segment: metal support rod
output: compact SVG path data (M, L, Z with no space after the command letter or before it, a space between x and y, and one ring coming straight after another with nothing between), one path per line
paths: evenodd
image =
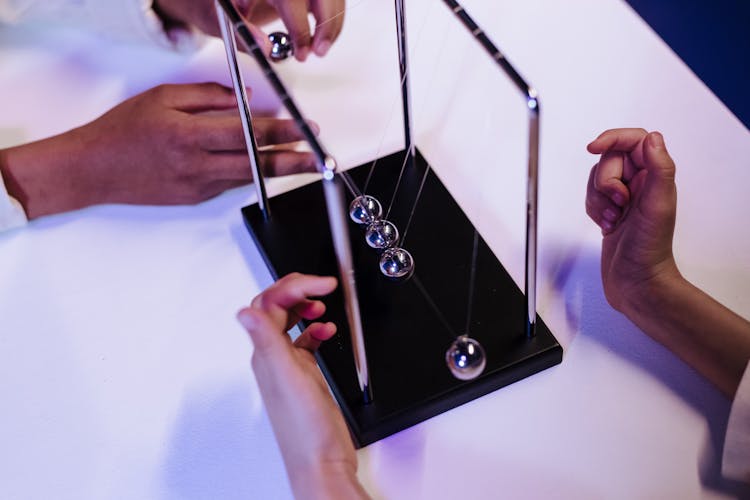
M268 203L265 181L259 166L259 155L252 124L252 117L246 92L246 88L237 57L237 50L232 27L218 3L214 3L223 40L233 86L236 97L249 159L252 172L260 210L267 221L270 217L270 207Z
M413 170L415 158L415 151L412 121L412 111L409 81L408 51L406 29L406 22L404 0L395 0L395 5L397 36L399 56L399 65L401 81L402 102L404 126L405 147L407 156L407 165L409 169Z
M365 405L373 400L372 389L370 385L369 373L358 299L347 224L347 213L342 186L334 173L334 169L324 172L323 185L332 237L338 264L347 318L349 325L355 364L359 385Z
M364 338L352 259L343 192L337 176L337 166L335 160L328 154L303 116L253 36L251 31L231 0L216 0L248 52L256 61L283 104L302 133L316 158L319 170L323 175L323 186L331 232L344 294L344 303L353 349L358 380L364 402L369 403L373 399L369 375ZM339 176L343 182L351 182L343 171Z
M442 0L451 9L465 27L501 68L525 97L529 111L528 160L527 185L526 229L525 276L526 324L526 333L528 337L533 337L536 332L536 284L537 262L537 233L539 137L540 103L537 91L525 81L497 47L490 40L458 2L454 0Z
M538 227L537 223L538 209L538 174L539 140L539 106L538 99L528 99L529 115L528 164L527 185L526 236L525 269L525 294L527 319L526 326L526 337L533 337L536 333L536 299L537 247Z

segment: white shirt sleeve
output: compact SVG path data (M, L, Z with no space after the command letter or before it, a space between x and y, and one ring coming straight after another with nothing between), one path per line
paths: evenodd
M722 473L726 478L750 483L750 361L738 388L732 405L726 433L722 464Z
M0 0L0 23L11 24L31 24L50 23L90 31L115 40L150 43L181 51L194 50L203 39L195 30L175 27L166 32L162 22L152 8L153 0Z
M16 200L8 195L1 173L0 174L0 232L20 226L25 225L27 221L26 215L20 203Z

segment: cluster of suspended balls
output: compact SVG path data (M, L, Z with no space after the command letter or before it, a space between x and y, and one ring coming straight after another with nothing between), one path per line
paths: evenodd
M398 229L393 223L382 218L382 206L377 199L369 195L360 195L351 202L349 209L350 218L357 224L366 227L365 240L370 247L382 252L379 261L379 267L382 274L389 278L397 280L410 278L414 271L414 259L408 251L398 246L400 235Z
M391 222L382 218L382 206L377 199L369 195L360 195L351 202L349 209L350 218L359 225L366 227L365 240L369 246L382 252L380 256L379 265L380 270L386 277L397 280L409 278L414 273L414 260L408 251L398 246L400 236L397 227ZM455 339L446 352L445 359L447 366L454 377L460 380L470 380L479 376L483 371L486 365L486 358L484 350L479 342L465 335L461 335Z
M386 277L397 280L410 278L414 271L414 259L408 251L398 246L400 234L396 226L391 222L382 218L382 206L376 198L368 195L362 195L355 198L350 205L349 212L351 219L358 224L366 227L365 240L370 247L382 252L379 261L379 268ZM466 335L461 335L455 339L446 352L445 361L452 375L459 380L470 380L480 376L486 365L485 352L480 343ZM288 34L281 32L275 32L268 35L271 46L270 58L275 61L280 61L292 56L294 52L292 41Z

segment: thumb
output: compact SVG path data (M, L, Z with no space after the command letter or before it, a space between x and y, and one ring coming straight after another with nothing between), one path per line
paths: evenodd
M659 132L651 132L645 139L643 147L643 166L648 172L644 185L644 195L648 198L654 200L665 200L670 199L674 195L675 183L675 165L666 148L663 137Z
M285 344L289 344L289 338L284 332L274 327L274 324L264 311L256 308L248 307L239 311L236 317L247 331L252 341L256 354L262 355L267 352L276 350L283 349Z

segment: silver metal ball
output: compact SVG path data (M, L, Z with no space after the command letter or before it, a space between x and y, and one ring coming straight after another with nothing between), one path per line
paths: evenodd
M446 363L452 374L456 378L462 380L470 380L479 376L483 371L486 365L486 359L485 352L480 343L466 335L461 335L450 346L446 352Z
M363 225L368 225L377 220L382 216L382 206L376 198L368 195L362 195L355 198L351 203L349 209L349 213L352 220L358 224Z
M389 248L397 244L399 237L399 232L395 225L389 221L381 219L373 222L368 226L365 237L368 245L373 248L378 249L382 249Z
M379 266L382 273L387 277L393 279L402 279L410 277L413 273L415 264L412 255L406 250L399 247L393 247L385 250L381 255L379 261Z
M268 35L271 46L270 58L275 61L281 61L293 55L294 51L292 41L288 34L283 32L274 32Z

